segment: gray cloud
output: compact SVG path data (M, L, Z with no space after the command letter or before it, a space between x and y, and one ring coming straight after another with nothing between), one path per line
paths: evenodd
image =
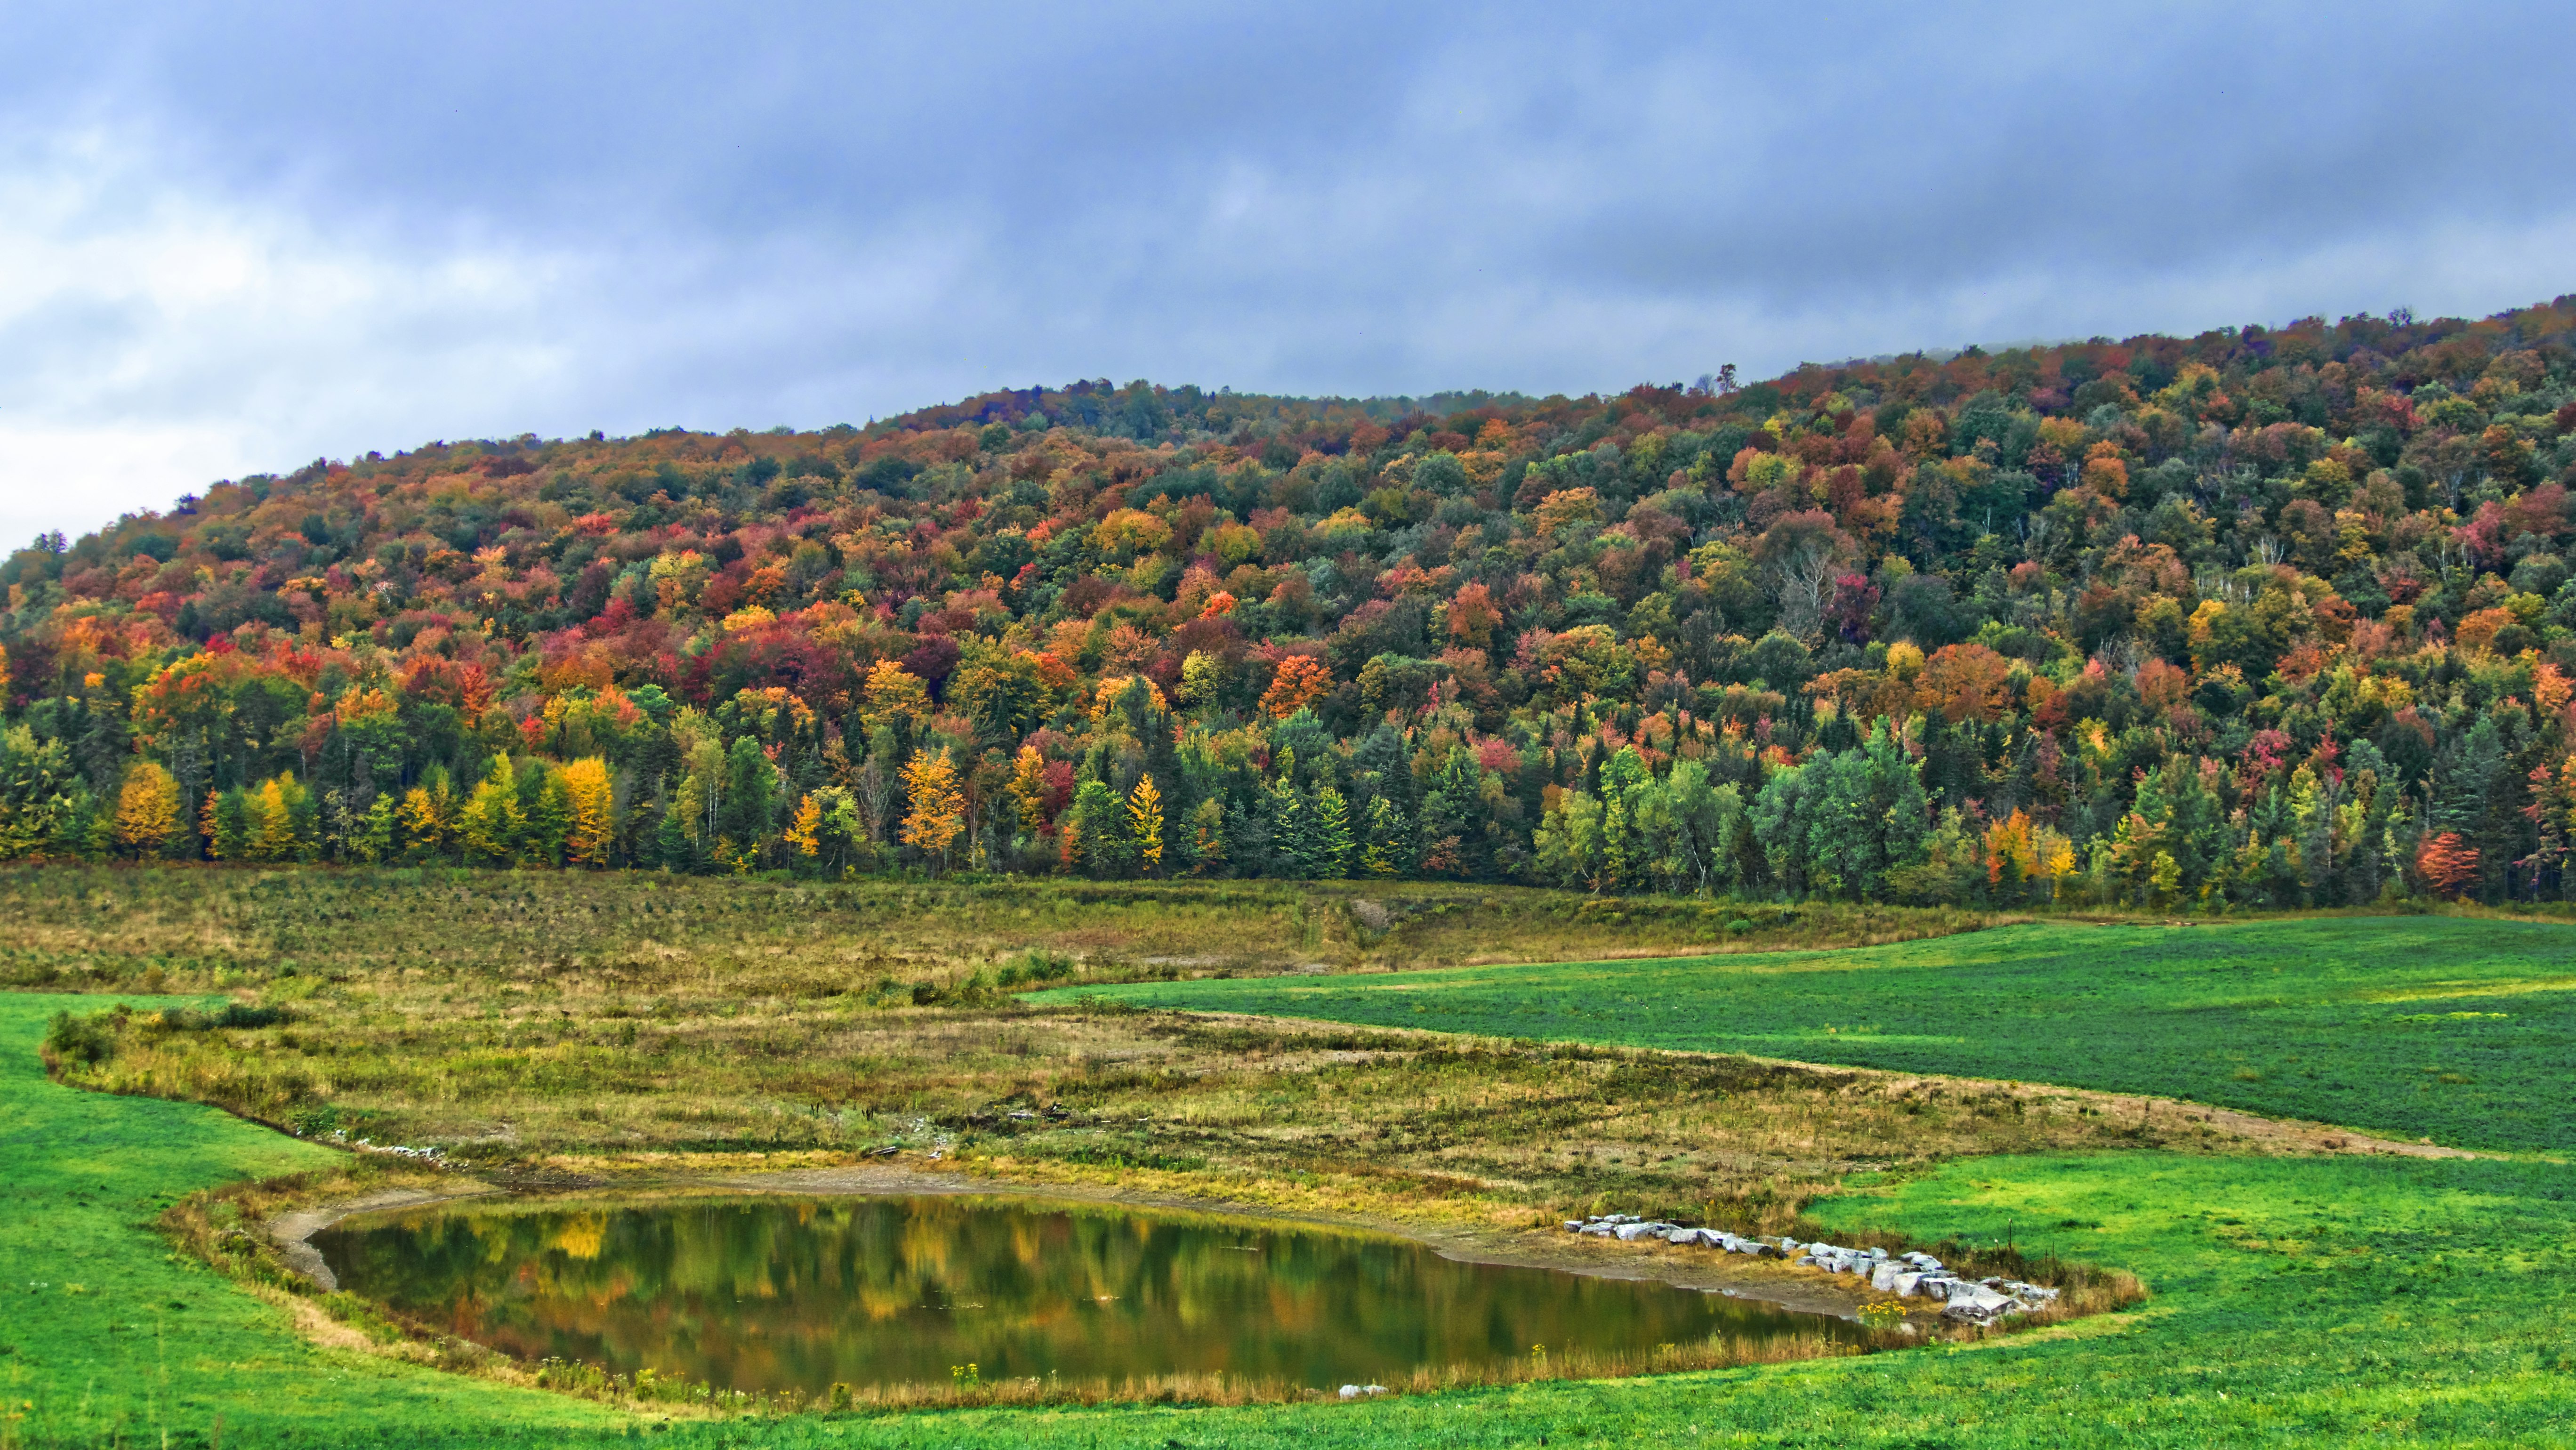
M2488 311L2568 290L2576 137L2552 98L2567 22L2544 6L2324 11L2274 6L1673 7L1234 10L1009 6L662 10L514 5L19 7L0 67L0 201L0 530L75 529L229 473L449 436L857 420L995 385L1107 375L1339 394L1481 386L1567 392L1967 340L2171 330L2369 309Z

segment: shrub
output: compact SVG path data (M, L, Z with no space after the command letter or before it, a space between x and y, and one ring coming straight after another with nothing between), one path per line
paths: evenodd
M76 1016L67 1011L58 1013L51 1019L41 1047L41 1055L49 1068L58 1069L68 1063L94 1066L111 1058L116 1050L118 1021L112 1012Z

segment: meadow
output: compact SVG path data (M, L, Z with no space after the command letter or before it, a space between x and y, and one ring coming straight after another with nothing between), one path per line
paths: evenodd
M587 1445L645 1432L672 1445L1234 1446L1635 1444L1919 1446L2564 1443L2575 1416L2576 1178L2546 1133L2565 1088L2564 927L2450 917L2269 922L2177 930L2042 924L1853 950L1603 963L1640 940L1607 924L1575 965L1161 981L1148 943L1089 949L1045 937L1029 898L960 896L917 930L879 906L866 934L786 908L653 913L636 887L477 876L26 871L0 880L19 918L7 970L120 988L129 996L0 992L0 1294L0 1445ZM323 1136L336 1115L408 1141L436 1137L487 1178L830 1163L892 1145L910 1162L938 1141L960 1171L1022 1182L1112 1184L1438 1229L1511 1227L1569 1207L1658 1205L1857 1238L2017 1249L2136 1272L2153 1293L2142 1306L2022 1333L1867 1356L1601 1381L1544 1380L1346 1405L1132 1405L696 1418L446 1372L369 1348L363 1315L205 1262L191 1244L231 1245L249 1198L224 1185L288 1173L343 1187L378 1170L215 1109L227 1104ZM2022 1090L1944 1073L2143 1089L2507 1152L2439 1160L2304 1151L2075 1091ZM49 1017L129 1006L113 1052L49 1082L35 1056ZM2542 1033L2439 1062L2477 1080L2415 1091L2422 1064L2378 1044L2533 1023ZM999 977L1042 951L1093 951L1107 981L1017 995ZM1153 910L1222 927L1226 910L1173 891L1170 907L1066 907L1045 925L1106 934ZM1234 937L1242 973L1303 966L1309 948L1254 910ZM146 1017L229 1002L286 1007L282 1023L153 1032ZM2313 1094L2397 1061L2366 1118ZM931 993L876 992L868 955L900 951ZM1061 1127L1017 1131L988 1110L1014 1098L1067 1108ZM1606 912L1531 892L1517 910L1557 923ZM2236 1053L2259 1033L2299 1045L2239 1078ZM834 995L777 991L831 961L845 986ZM2450 1089L2485 1093L2501 1128L2457 1115ZM1354 1019L1341 1024L1188 1015L1181 1007ZM2078 1036L2087 1012L2129 1028Z
M1072 990L1132 1003L1542 1040L1621 1044L2059 1084L2163 1096L2476 1148L2565 1150L2576 1146L2576 1120L2562 1091L2534 1092L2535 1085L2576 1083L2576 931L2550 922L2422 916L2318 918L2187 925L2025 925L1848 953L1786 953L1475 969L1285 981L1210 981Z

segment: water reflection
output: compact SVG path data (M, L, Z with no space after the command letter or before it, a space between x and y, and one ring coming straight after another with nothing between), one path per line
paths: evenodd
M1843 1322L1659 1284L1454 1262L1408 1241L1218 1217L1006 1197L761 1198L627 1204L457 1206L349 1219L313 1239L345 1289L444 1323L455 1333L530 1360L556 1355L627 1373L646 1367L740 1390L820 1393L833 1383L947 1382L952 1366L976 1363L985 1379L1058 1375L1069 1380L1206 1372L1318 1386L1520 1358L1534 1346L1618 1354L1724 1338L1851 1333Z

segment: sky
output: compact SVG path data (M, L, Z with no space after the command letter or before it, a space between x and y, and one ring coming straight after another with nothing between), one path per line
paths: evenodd
M2576 290L2576 115L2563 105L2562 62L2576 19L2557 7L2208 4L1234 6L442 4L0 4L0 548L170 502L217 479L456 438L855 423L991 388L1101 378L1349 397L1472 388L1572 394L1897 351L2383 313L2482 315Z

